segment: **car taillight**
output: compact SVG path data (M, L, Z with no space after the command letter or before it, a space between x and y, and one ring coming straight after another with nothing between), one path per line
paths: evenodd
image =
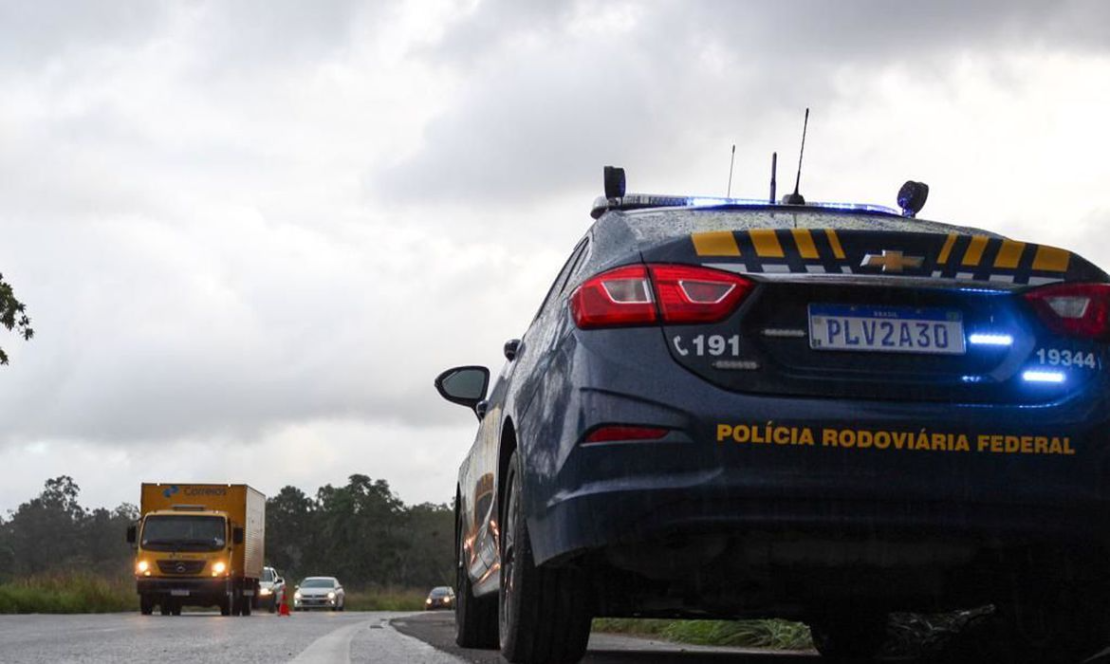
M642 265L632 265L618 268L602 273L589 279L579 286L570 298L570 306L577 326L583 329L651 324L656 321L657 317L652 291L646 267Z
M592 430L583 440L583 444L624 441L645 441L662 439L670 432L666 428L631 425L603 425Z
M1025 294L1025 299L1031 303L1044 323L1054 331L1066 335L1101 340L1110 339L1110 284L1057 284L1036 289Z
M699 267L683 265L651 265L650 271L658 296L662 317L665 322L674 324L715 322L728 316L746 296L753 286L752 282L732 273Z
M705 323L718 321L730 315L753 288L753 283L735 274L696 266L659 264L625 266L604 272L585 281L570 297L570 306L576 325L583 329L625 326L648 325L660 320L669 324Z

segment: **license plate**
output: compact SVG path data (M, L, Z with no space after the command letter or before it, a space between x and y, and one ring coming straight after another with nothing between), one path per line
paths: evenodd
M815 350L827 350L957 355L966 353L961 314L957 311L934 308L880 307L849 305L809 305L810 347Z
M169 592L171 596L190 596L190 590L173 589Z

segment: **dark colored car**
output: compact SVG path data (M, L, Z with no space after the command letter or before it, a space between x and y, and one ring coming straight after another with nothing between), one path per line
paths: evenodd
M489 371L479 366L444 371L435 383L444 398L474 409L480 421L475 441L460 469L457 489L458 643L470 647L498 647L511 662L572 662L582 657L594 616L783 617L808 622L819 650L829 656L868 656L882 645L890 612L952 610L992 605L998 643L1014 657L1059 661L1107 643L1110 392L1105 367L1110 326L1110 276L1075 253L921 219L876 206L786 204L621 194L597 202L594 223L566 261L523 338L505 344L506 363L487 397Z
M452 587L445 586L433 588L429 593L425 601L425 610L450 609L454 609L456 602L455 592Z

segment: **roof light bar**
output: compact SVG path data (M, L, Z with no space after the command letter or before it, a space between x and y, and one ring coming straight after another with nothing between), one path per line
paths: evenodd
M849 212L859 212L897 216L903 216L898 211L886 206L870 204L835 202L808 202L803 205L794 205L783 203L773 203L763 199L720 197L662 195L647 194L629 194L619 198L598 197L595 201L590 215L597 218L609 210L625 210L668 207L693 208L735 207L758 208L816 208Z

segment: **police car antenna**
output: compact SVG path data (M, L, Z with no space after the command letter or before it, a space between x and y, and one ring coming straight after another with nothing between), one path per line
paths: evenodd
M804 153L804 148L808 125L809 110L808 106L805 111L803 131L796 178L795 189L793 193L786 196L783 201L786 204L805 205L805 199L799 194L800 182L800 178Z
M733 171L735 155L736 147L734 143L731 149L730 166L727 189L726 197L731 197L731 183L733 175Z
M770 185L770 192L769 203L774 204L776 200L776 184L777 162L777 152L772 152L772 159L771 176Z

